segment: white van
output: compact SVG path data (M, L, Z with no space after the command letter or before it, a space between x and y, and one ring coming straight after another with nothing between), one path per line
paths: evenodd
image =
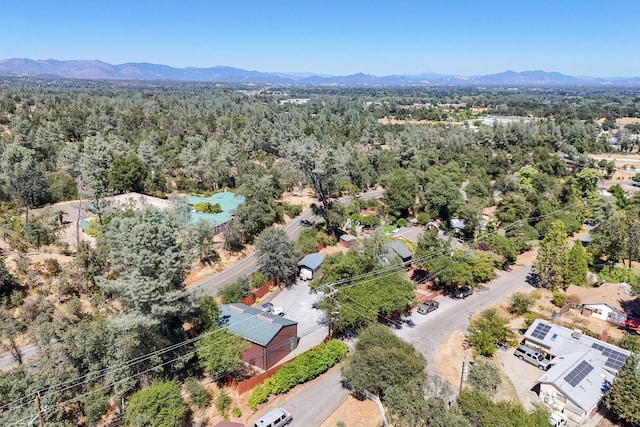
M290 423L293 419L292 415L287 411L281 408L276 408L271 411L260 418L254 422L253 427L281 427L286 425Z

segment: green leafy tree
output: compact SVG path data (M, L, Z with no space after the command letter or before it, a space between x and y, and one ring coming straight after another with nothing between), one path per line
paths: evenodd
M422 389L426 381L426 361L423 356L416 351L413 346L394 335L390 330L381 325L371 325L360 334L353 356L342 369L342 375L351 389L357 392L369 391L383 399L390 387L406 385L408 377L412 379L411 385Z
M528 413L521 404L509 401L502 401L495 403L487 396L481 392L469 389L464 389L457 399L458 406L471 425L486 426L527 427L547 427L549 424L548 420L549 412L540 407L536 408Z
M565 231L564 224L560 221L554 221L551 225L546 235L540 244L536 261L534 263L534 267L538 273L538 281L543 287L553 289L560 288L564 288L564 281L563 274L565 270L565 253L567 246L566 240L567 236Z
M250 280L245 277L239 279L230 285L226 286L220 293L223 304L236 303L240 302L247 296L251 293L251 287Z
M323 234L314 228L308 228L301 231L295 244L296 247L301 254L307 254L311 253L316 252L317 248L317 243L322 240Z
M298 260L299 254L295 246L286 233L282 230L271 227L263 231L258 237L256 244L256 249L258 253L258 266L261 272L270 280L275 280L278 285L282 284L287 285L292 284L297 271L296 261Z
M154 427L181 427L186 420L188 411L187 404L182 400L178 384L169 380L168 382L159 382L149 387L134 394L126 406L125 425L133 427L145 426Z
M447 223L458 211L464 205L464 201L458 185L447 176L438 176L432 181L424 186L424 191L420 197L420 201L425 210L426 210L434 216L437 216Z
M13 144L10 144L5 147L0 158L0 169L3 179L9 190L19 205L28 208L39 206L48 201L48 188L44 174L38 165L34 157L34 153L25 147Z
M200 409L205 409L209 404L212 398L211 394L197 379L193 377L188 377L184 383L185 387L189 394L191 401Z
M409 175L405 169L397 168L392 172L382 177L381 179L385 188L384 195L384 200L392 213L397 216L404 218L408 216L410 209L414 206L418 192L418 185L417 181L413 176Z
M108 179L109 187L117 193L123 193L132 191L142 193L144 190L145 183L149 176L149 167L135 154L127 154L115 158L108 172Z
M620 261L627 262L630 268L632 261L640 259L640 219L637 212L629 211L621 211L619 210L614 212L605 220L598 223L591 233L593 246L599 254L606 255L610 261Z
M574 182L574 193L579 197L586 199L593 199L597 194L597 186L600 178L600 174L597 169L589 168L585 168L576 175Z
M467 341L474 347L476 352L482 356L491 357L495 352L496 348L493 341L498 340L505 342L511 342L516 338L513 332L508 326L508 320L501 317L492 309L482 312L480 318L472 322L468 329Z
M621 369L616 380L611 388L606 394L604 398L605 405L620 419L627 423L640 423L640 401L637 397L640 392L640 369L638 365L640 362L637 355L632 354Z
M565 270L563 273L563 280L565 288L570 285L581 286L585 286L587 283L588 263L586 250L580 241L576 241L571 248L565 253Z
M245 197L245 202L236 209L234 215L240 223L242 227L242 235L247 242L251 242L264 230L276 222L281 221L281 216L277 205L275 199L280 197L281 193L275 185L271 176L263 176L257 179L249 181L242 185L239 189L239 193Z
M249 345L242 337L235 335L223 328L215 327L213 329L206 332L206 336L196 343L196 348L199 364L209 376L216 379L226 374L235 372L242 364L242 353L248 349Z
M530 204L525 197L516 193L507 193L497 205L496 216L502 226L506 226L528 218L531 212L532 208Z

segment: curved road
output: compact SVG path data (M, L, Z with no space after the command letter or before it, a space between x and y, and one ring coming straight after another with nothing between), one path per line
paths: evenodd
M188 292L199 292L209 294L217 295L221 289L233 283L239 279L248 276L257 270L257 253L253 252L235 264L229 267L223 271L203 280L187 289ZM307 210L294 219L284 227L284 230L293 241L297 238L304 227L299 222L305 220L317 221L320 217L313 215L311 210ZM377 199L383 196L383 190L374 190L368 192L362 193L358 196L364 200ZM350 195L337 200L342 203L349 203L351 199Z

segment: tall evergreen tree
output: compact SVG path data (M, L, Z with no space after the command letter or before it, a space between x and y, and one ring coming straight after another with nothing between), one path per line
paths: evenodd
M586 250L580 241L576 241L571 248L566 252L565 259L565 270L563 274L564 279L563 283L565 290L569 285L581 286L585 286L587 282L588 264Z
M565 260L565 252L567 248L566 240L567 236L564 225L561 221L554 221L551 224L544 239L540 242L537 259L534 263L534 267L538 273L538 281L544 287L553 289L564 287L563 282L563 274L565 270L564 262Z

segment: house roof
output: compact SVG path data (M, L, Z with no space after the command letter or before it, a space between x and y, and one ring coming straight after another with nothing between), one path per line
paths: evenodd
M340 236L340 240L347 242L349 242L357 240L358 239L354 236L349 234L344 234Z
M615 380L615 376L603 368L600 360L595 357L598 350L586 350L559 356L554 359L555 364L543 375L537 380L541 383L551 384L556 388L572 402L586 413L591 411L598 403L604 394L610 387Z
M319 268L325 257L319 253L312 253L307 255L301 260L297 264L298 267L305 267L309 269L314 271Z
M593 359L597 359L599 364L606 370L616 375L624 362L630 353L629 351L579 332L563 327L541 319L536 319L524 334L525 339L547 349L548 353L556 358L563 357L569 354L591 351L588 356Z
M605 283L598 287L592 288L579 287L574 285L568 286L566 293L567 297L574 298L581 304L605 304L621 312L625 312L623 303L635 300L635 297L631 295L627 283Z
M392 240L388 245L389 249L391 249L395 254L399 255L402 259L411 258L412 254L402 241L398 240Z
M629 355L629 351L588 336L576 330L571 330L541 319L536 319L525 333L525 339L548 349L548 353L552 356L550 369L537 380L541 383L551 384L570 400L573 404L587 413L594 408L614 381L617 374Z
M267 313L240 303L221 305L219 315L219 324L233 333L241 336L247 340L261 346L266 347L280 331L284 327L298 324L297 322L278 316Z
M424 233L424 228L420 227L399 227L394 233L394 238L403 238L410 242L414 243L418 243L419 237Z

